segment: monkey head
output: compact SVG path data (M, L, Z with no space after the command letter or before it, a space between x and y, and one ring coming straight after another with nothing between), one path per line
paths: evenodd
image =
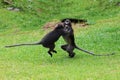
M73 29L72 28L71 21L68 19L66 19L63 23L64 27L64 31L67 33L70 33Z
M63 22L65 26L66 25L70 25L71 27L71 21L68 19L67 19Z

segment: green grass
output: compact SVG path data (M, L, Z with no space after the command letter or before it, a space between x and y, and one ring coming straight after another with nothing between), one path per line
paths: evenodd
M45 31L39 30L27 31L23 31L16 33L10 31L10 33L8 34L1 34L0 37L1 42L0 49L0 70L1 68L0 74L0 78L3 80L17 80L21 79L24 80L28 79L37 80L39 79L44 80L86 80L114 80L119 80L120 70L119 71L120 64L119 53L120 49L119 42L120 44L120 39L119 34L120 36L120 30L119 26L120 24L118 20L120 19L116 18L115 19L103 20L102 21L104 22L99 21L94 25L83 27L85 28L79 28L75 29L75 33L76 43L83 48L96 53L97 54L101 53L102 54L111 53L115 51L116 55L107 57L98 57L92 56L77 50L75 50L76 54L77 55L73 58L68 58L68 54L60 49L60 45L64 43L62 37L56 44L56 49L58 53L53 55L52 59L47 53L47 49L46 49L41 46L25 46L21 47L9 48L8 49L4 48L5 45L18 43L31 42L37 41L42 38L43 35L39 35L42 33L44 34L49 31Z
M105 6L109 4L108 3L107 1L100 7L99 1L95 0L91 1L85 0L77 1L79 0L72 0L60 2L62 3L58 5L52 5L55 3L59 3L59 0L52 0L46 1L40 0L42 1L36 0L30 5L35 7L28 8L27 6L29 3L24 2L23 0L19 3L18 2L20 1L16 0L16 2L14 5L18 7L22 6L26 11L19 12L9 11L2 7L0 9L0 44L0 80L119 80L120 78L120 63L120 53L120 45L119 47L120 41L120 21L119 16L120 18L120 12L119 7L113 7L114 3L110 6ZM116 54L112 56L103 56L105 57L92 56L78 50L75 50L76 56L73 58L69 58L67 53L63 51L60 47L61 45L65 43L63 39L61 37L60 39L56 44L56 49L58 53L53 55L52 59L49 55L48 56L47 50L49 50L41 46L25 46L10 48L5 48L4 46L18 43L33 42L39 41L46 33L50 31L51 30L43 30L42 27L46 22L51 21L55 19L58 20L66 17L70 17L83 18L88 19L89 23L95 23L84 27L80 27L79 25L73 25L74 30L75 34L75 40L78 46L79 46L84 49L86 49L93 52L97 54L105 54L114 52ZM38 10L38 9L42 9L44 11L40 14ZM47 9L46 6L51 6ZM105 0L101 0L101 2L104 1ZM76 7L79 5L81 7ZM73 9L71 11L71 8L75 8ZM42 5L38 4L42 3ZM49 3L49 5L46 4Z

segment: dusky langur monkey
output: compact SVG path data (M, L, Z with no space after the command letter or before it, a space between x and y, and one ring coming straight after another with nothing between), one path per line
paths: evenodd
M78 47L75 42L74 34L74 30L73 32L71 21L68 19L67 19L63 22L65 30L66 30L70 33L65 33L67 34L63 35L62 36L66 42L67 44L61 46L61 47L63 50L68 52L69 56L70 57L74 57L75 55L75 53L73 51L75 48L87 53L95 56L107 56L112 55L115 53L109 54L104 54L106 55L100 54L95 54L93 53Z
M57 53L58 52L54 50L55 46L55 43L60 37L62 34L63 36L68 33L65 32L68 32L66 28L64 28L63 23L60 23L55 27L56 28L44 36L41 40L41 41L35 43L31 43L19 44L7 46L4 46L8 48L11 47L21 46L30 45L41 45L46 48L49 48L48 54L52 57L52 53L51 52Z

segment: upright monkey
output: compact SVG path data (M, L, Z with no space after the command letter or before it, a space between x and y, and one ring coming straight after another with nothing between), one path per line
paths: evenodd
M61 46L61 47L63 50L68 52L69 56L70 57L74 57L75 55L75 53L73 51L75 48L87 53L95 56L107 56L115 54L114 53L102 55L103 54L95 54L93 53L78 47L75 42L74 33L73 29L72 28L71 21L68 19L67 19L63 22L65 30L66 30L69 32L64 35L62 35L62 36L66 42L67 44Z

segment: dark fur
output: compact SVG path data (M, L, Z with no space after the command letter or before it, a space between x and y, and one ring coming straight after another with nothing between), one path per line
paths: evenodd
M42 38L40 42L27 44L19 44L7 46L4 47L14 47L18 46L31 45L41 45L47 48L49 48L49 51L48 52L51 57L52 57L52 53L51 52L57 53L58 52L54 50L55 46L55 42L60 38L60 36L65 34L64 28L62 23L60 24L58 24L55 29L47 34Z
M87 53L95 56L105 56L112 55L115 53L109 54L104 54L106 55L99 54L95 54L86 50L79 48L75 43L74 32L72 28L71 21L67 19L67 21L66 19L63 23L65 28L67 28L69 31L70 32L65 35L62 35L67 44L61 46L62 49L68 52L70 57L74 57L75 55L75 53L73 51L75 48Z
M76 23L74 24L79 23L84 23L88 21L84 19L80 19L70 18L67 18L63 19L60 21L64 23L66 20L70 20L71 22L72 23Z

